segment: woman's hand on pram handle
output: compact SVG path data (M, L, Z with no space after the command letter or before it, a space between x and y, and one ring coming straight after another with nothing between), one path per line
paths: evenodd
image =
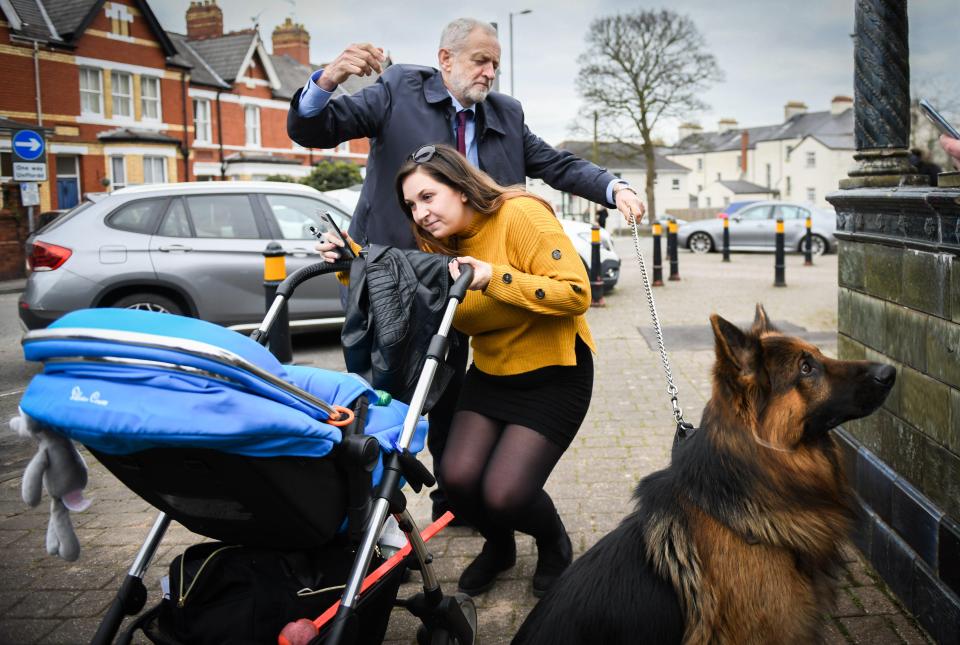
M315 248L323 257L324 261L331 263L335 263L343 259L340 249L344 248L344 242L329 232L323 232L320 237L320 241L316 244ZM344 235L347 241L352 247L356 247L356 244L345 231Z
M460 277L461 273L460 264L469 265L474 269L473 278L468 288L470 290L484 290L489 283L493 272L492 265L470 256L456 257L448 266L451 275L455 281Z

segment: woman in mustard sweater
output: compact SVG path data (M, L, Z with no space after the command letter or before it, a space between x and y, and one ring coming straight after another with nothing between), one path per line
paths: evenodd
M454 509L487 539L480 554L466 567L459 580L460 591L474 595L491 588L498 574L516 564L515 529L535 537L539 557L533 580L533 593L541 597L573 559L570 539L544 484L584 420L592 394L594 341L584 315L590 305L590 287L585 267L547 202L519 188L503 188L448 146L423 146L400 168L396 181L397 195L423 250L454 256L449 273L457 279L460 265L469 264L475 270L469 292L455 314L454 327L471 337L473 360L464 381L438 475ZM332 260L333 241L317 246Z

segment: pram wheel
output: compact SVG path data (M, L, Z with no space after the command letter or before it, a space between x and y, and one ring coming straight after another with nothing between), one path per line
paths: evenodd
M454 598L469 627L469 634L462 638L450 632L446 626L440 625L429 627L424 624L419 627L417 633L417 645L472 645L476 642L477 624L477 612L473 598L465 594L455 593Z

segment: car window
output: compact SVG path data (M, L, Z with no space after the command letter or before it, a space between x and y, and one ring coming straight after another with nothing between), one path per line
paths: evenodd
M771 208L769 205L760 206L749 208L745 208L737 212L736 216L744 220L750 220L755 221L768 219Z
M215 238L256 239L260 237L255 218L249 199L246 195L204 195L186 197L189 212L198 238Z
M148 234L152 234L156 228L156 222L166 202L166 198L133 201L124 205L109 215L106 220L107 225L113 228L133 232Z
M170 237L182 237L187 238L192 236L189 221L182 199L173 199L168 209L165 217L158 231L158 235Z
M318 211L324 210L330 213L338 227L345 231L349 226L350 220L348 216L326 203L313 198L289 195L272 194L265 196L271 211L284 239L311 239L310 226L323 230Z
M777 205L775 211L775 218L781 218L785 221L796 220L802 220L806 218L807 211L801 207L790 205Z

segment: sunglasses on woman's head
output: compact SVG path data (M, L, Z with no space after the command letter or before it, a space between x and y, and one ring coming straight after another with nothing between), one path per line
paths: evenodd
M436 153L436 147L433 145L424 145L415 151L410 157L415 163L419 164L428 162L433 158Z

